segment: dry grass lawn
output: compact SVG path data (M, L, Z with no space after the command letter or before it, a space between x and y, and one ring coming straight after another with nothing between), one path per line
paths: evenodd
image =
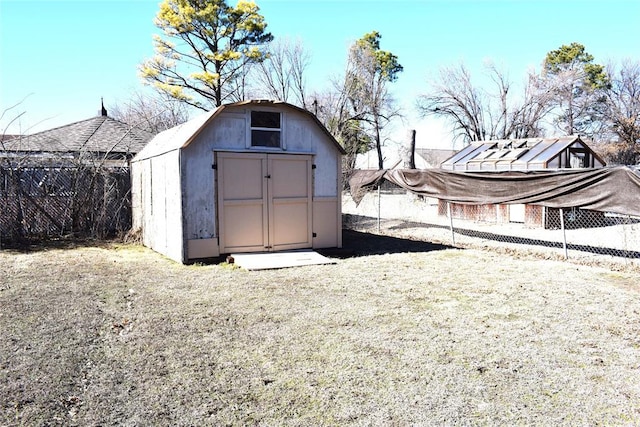
M114 244L0 252L0 426L75 425L82 426L307 425L636 425L640 424L640 274L538 259L517 259L501 253L447 248L370 236L354 257L339 260L337 264L255 272L218 265L182 266L140 246ZM367 237L350 232L344 240Z

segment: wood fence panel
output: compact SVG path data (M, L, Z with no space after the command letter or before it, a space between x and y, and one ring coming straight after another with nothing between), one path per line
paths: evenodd
M83 166L81 167L0 167L0 242L5 243L22 239L36 239L62 236L72 234L84 237L103 237L128 231L131 225L130 179L128 168L104 168Z

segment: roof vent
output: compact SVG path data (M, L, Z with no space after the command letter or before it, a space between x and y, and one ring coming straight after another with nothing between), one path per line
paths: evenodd
M106 117L107 115L107 111L104 106L103 98L101 96L101 108L100 115Z

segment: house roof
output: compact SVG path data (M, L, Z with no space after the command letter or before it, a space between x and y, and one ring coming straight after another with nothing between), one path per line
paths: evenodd
M317 118L314 114L304 109L285 102L277 101L255 100L250 100L223 105L200 115L184 123L164 131L156 135L138 154L134 160L141 160L161 155L169 152L187 147L197 136L212 120L226 109L241 106L260 106L283 107L295 110L304 114L310 117L328 137L332 143L342 154L346 153L340 145Z
M470 144L443 162L441 166L443 169L456 170L517 170L544 169L548 167L548 163L568 148L578 148L590 154L603 167L605 163L577 134L565 137L516 139L484 141L476 142Z
M403 147L386 145L381 147L383 162L383 169L400 169L405 168L402 153ZM366 152L356 155L355 168L358 169L378 169L378 156L377 149L374 148ZM416 169L425 169L430 167L425 160L416 149L414 158Z
M4 142L6 150L22 152L76 152L85 151L107 153L138 153L153 136L152 133L131 126L107 116L99 116L29 135L18 137Z
M437 168L446 160L455 154L457 150L449 149L443 149L421 148L416 148L416 154L418 154L423 158L424 158L429 167Z
M7 141L18 137L21 135L15 134L0 134L0 142L1 142Z

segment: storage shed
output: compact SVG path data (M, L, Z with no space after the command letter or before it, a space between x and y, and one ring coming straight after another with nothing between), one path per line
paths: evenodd
M245 101L222 106L157 135L131 162L133 228L141 231L143 244L172 259L184 263L229 253L275 251L296 249L342 247L341 197L341 160L344 150L312 113L287 103L275 101Z

